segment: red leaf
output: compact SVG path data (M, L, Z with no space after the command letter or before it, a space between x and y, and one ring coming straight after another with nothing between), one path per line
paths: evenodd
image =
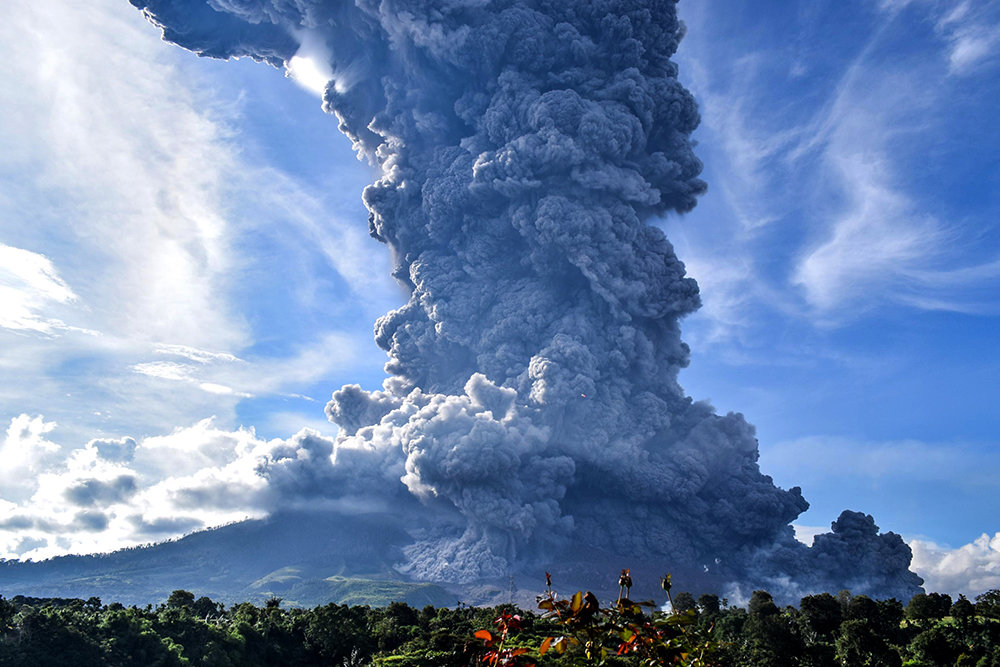
M484 630L479 630L474 633L474 636L485 641L492 641L492 634L488 630L482 629Z
M551 644L554 638L550 636L545 639L542 643L539 649L539 654L544 655L548 651Z

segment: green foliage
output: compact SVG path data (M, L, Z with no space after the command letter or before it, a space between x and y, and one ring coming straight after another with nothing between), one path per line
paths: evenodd
M888 667L897 666L902 663L899 655L871 623L863 619L850 619L844 621L841 626L840 631L835 643L837 660L843 665L884 665Z
M801 618L805 627L811 635L812 640L830 640L839 628L842 620L843 614L840 602L829 593L823 593L802 598L800 605Z
M950 614L957 622L964 623L976 615L976 608L964 595L960 595L958 600L951 606Z
M720 602L718 596L714 594L704 594L699 597L697 603L702 617L714 618L716 616L720 613Z
M754 590L748 604L748 613L752 616L770 616L778 614L779 611L773 600L771 594L766 591L758 590Z
M911 658L911 662L923 665L954 665L960 651L960 647L952 630L949 626L938 624L920 632L909 644L907 651Z
M673 610L676 612L683 613L691 611L697 612L698 605L693 596L687 592L679 592L673 599Z
M1000 619L1000 589L991 589L977 596L975 605L977 615L988 617L995 619Z
M910 601L905 610L906 618L915 621L942 619L949 614L952 604L951 598L946 594L933 593L927 594L921 593L914 596Z
M174 590L167 599L166 604L168 608L179 609L188 609L194 604L195 598L194 594L185 590Z
M629 599L624 584L622 600L602 606L594 595L581 592L563 600L550 589L540 599L540 615L508 605L492 608L416 608L399 602L380 607L329 604L309 609L292 608L279 598L226 606L182 589L164 595L164 604L131 608L97 599L0 597L0 666L151 666L263 667L268 665L424 667L606 665L693 665L822 667L866 665L909 666L1000 667L1000 619L991 616L1000 595L995 590L977 597L975 605L961 596L941 616L946 595L926 594L904 606L896 600L876 601L846 592L803 597L798 609L778 607L766 590L755 593L747 609L721 604L715 594L701 594L694 609L687 609L695 596L673 595L674 608L685 612L668 614Z

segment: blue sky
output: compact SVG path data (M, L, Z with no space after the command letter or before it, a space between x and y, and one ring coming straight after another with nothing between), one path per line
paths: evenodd
M10 58L0 78L0 418L0 557L39 557L142 543L268 511L273 501L252 471L255 458L306 426L333 435L322 409L332 390L350 382L377 389L386 356L372 343L372 322L406 298L390 278L386 249L370 239L359 191L374 175L355 155L308 85L257 63L202 60L159 41L157 31L123 0L66 6L53 0L11 0L0 7L0 37ZM758 427L762 469L784 487L799 485L813 507L799 519L803 534L826 527L845 507L870 512L883 529L901 533L916 551L915 569L937 590L974 593L1000 585L1000 457L997 453L1000 386L1000 164L1000 132L992 117L1000 86L1000 10L987 2L879 1L789 3L700 0L679 5L689 30L678 57L682 78L699 100L704 121L696 136L709 190L693 213L660 221L701 288L704 308L684 323L693 362L680 378L691 396L743 414ZM191 507L181 491L239 488L245 501Z

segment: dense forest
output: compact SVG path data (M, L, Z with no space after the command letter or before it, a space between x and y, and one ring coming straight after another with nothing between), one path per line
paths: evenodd
M290 665L428 667L474 665L653 665L657 664L783 666L860 665L1000 667L1000 590L991 590L972 600L934 593L917 595L905 605L894 599L878 601L844 592L803 597L798 607L779 608L767 592L756 590L744 608L712 595L673 594L673 614L631 603L624 588L624 599L601 607L592 595L542 596L538 611L521 611L512 606L415 609L401 602L378 608L331 604L310 609L286 608L274 597L261 606L243 603L229 607L184 590L174 591L162 605L138 607L87 599L0 597L0 666L176 665L237 666Z

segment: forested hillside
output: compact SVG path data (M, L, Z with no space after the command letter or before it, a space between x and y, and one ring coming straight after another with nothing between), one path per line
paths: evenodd
M796 607L778 608L766 591L755 591L746 607L733 606L713 595L673 594L675 613L639 613L629 605L590 606L587 596L553 597L537 611L522 611L511 607L414 608L400 602L379 608L330 604L309 609L288 608L276 597L259 606L241 602L231 607L178 589L159 606L133 607L91 599L0 597L0 666L173 665L236 666L293 665L364 665L407 667L489 665L625 665L658 664L776 666L875 665L1000 667L1000 590L990 590L973 601L934 593L915 596L906 606L894 599L878 601L845 592L808 596ZM652 642L645 648L638 645L647 638Z

